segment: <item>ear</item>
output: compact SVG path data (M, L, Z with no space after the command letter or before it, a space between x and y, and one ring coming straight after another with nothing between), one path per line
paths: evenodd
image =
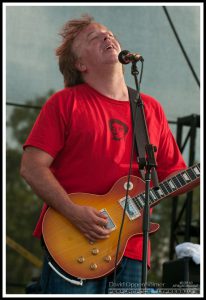
M78 60L75 64L76 67L78 71L83 72L85 72L87 69L86 65L79 61Z

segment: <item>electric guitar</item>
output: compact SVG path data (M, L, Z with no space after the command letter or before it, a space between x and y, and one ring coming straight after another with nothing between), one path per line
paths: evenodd
M47 250L54 261L63 271L77 278L86 279L95 279L109 274L115 267L116 250L118 242L118 238L126 199L125 192L128 186L129 192L125 214L124 225L122 230L121 241L117 258L117 265L121 260L129 238L135 235L142 235L142 224L145 194L145 182L136 176L131 176L129 186L127 182L127 175L118 180L107 194L103 195L97 195L86 193L75 193L69 194L69 198L75 203L79 205L90 206L94 207L107 216L108 220L107 228L112 230L109 238L91 243L71 222L55 210L49 207L44 215L42 227L43 239ZM166 197L171 196L176 192L183 187L189 190L200 184L200 163L193 166L160 183L158 191L151 187L149 194L149 206L153 207ZM159 228L159 224L150 223L149 233L155 233Z

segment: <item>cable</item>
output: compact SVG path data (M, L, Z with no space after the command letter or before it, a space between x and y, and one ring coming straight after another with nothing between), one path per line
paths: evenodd
M6 102L6 105L19 107L24 108L39 109L43 108L41 106L37 106L24 104L20 104L11 102ZM168 120L168 123L173 124L177 124L177 121L172 120Z
M174 33L180 47L187 62L196 81L199 87L200 87L200 82L197 76L191 63L183 46L180 39L174 26L167 10L165 6L163 6L163 9L166 15Z
M131 151L130 158L129 170L128 174L127 185L125 200L125 204L123 212L122 220L121 224L120 229L118 240L117 248L116 253L115 262L114 277L113 275L114 284L116 281L116 273L117 263L119 251L120 243L122 232L123 227L124 223L125 215L127 207L128 198L128 194L130 185L130 179L132 168L132 163L134 155L134 147L135 135L134 133L136 129L136 123L137 125L136 118L136 111L135 113L135 118L133 135Z
M128 200L128 196L130 185L130 180L132 168L132 164L134 156L135 135L137 124L137 110L136 108L135 112L133 130L132 137L132 141L130 159L129 169L128 173L127 186L125 198L125 204L123 212L122 220L121 224L120 229L118 240L116 253L115 262L114 277L113 275L114 284L116 281L116 275L117 263L119 251L120 243L122 232L123 227L124 223L126 210L127 208ZM140 79L140 84L141 82L143 70L143 61L142 64ZM135 80L137 81L137 79L135 76ZM137 85L139 84L136 81Z
M23 104L19 104L10 102L6 102L6 105L14 106L18 107L35 109L40 109L43 108L39 106L35 106ZM168 123L173 124L177 124L177 121L172 120L168 120Z
M31 105L25 104L21 104L10 102L6 102L6 105L14 106L19 107L26 108L39 109L43 108L40 106Z

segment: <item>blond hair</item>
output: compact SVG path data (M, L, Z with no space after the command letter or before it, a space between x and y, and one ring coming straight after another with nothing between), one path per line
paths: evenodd
M64 86L66 87L70 87L84 82L82 76L81 72L76 69L75 64L77 58L74 52L73 54L72 48L73 42L77 35L86 27L90 24L94 22L94 18L88 14L84 14L78 19L73 19L65 23L60 33L63 39L61 44L56 50L56 54L59 58L59 68L64 78Z

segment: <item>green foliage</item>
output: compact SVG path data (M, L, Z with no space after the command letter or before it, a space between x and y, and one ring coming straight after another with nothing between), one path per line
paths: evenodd
M33 237L32 234L38 218L43 202L32 192L30 188L20 176L19 174L20 164L22 153L22 146L28 135L39 112L39 109L25 108L20 108L18 107L13 109L11 116L6 125L12 129L13 137L18 145L15 149L10 146L10 140L7 141L6 157L6 235L36 256L41 259L42 257L42 250L40 246L39 240ZM7 245L6 265L7 293L14 293L19 294L25 293L25 287L38 272L39 271L31 262L27 260L13 249ZM35 105L42 106L48 98L55 91L51 91L44 97L40 97L32 101L27 101L26 105Z
M39 112L39 109L17 108L15 108L10 119L7 123L7 126L12 128L14 138L22 145L26 140L30 131ZM30 100L26 101L26 105L31 106L33 106L42 107L43 105L50 95L52 95L55 91L51 90L43 97L38 97L34 100Z

